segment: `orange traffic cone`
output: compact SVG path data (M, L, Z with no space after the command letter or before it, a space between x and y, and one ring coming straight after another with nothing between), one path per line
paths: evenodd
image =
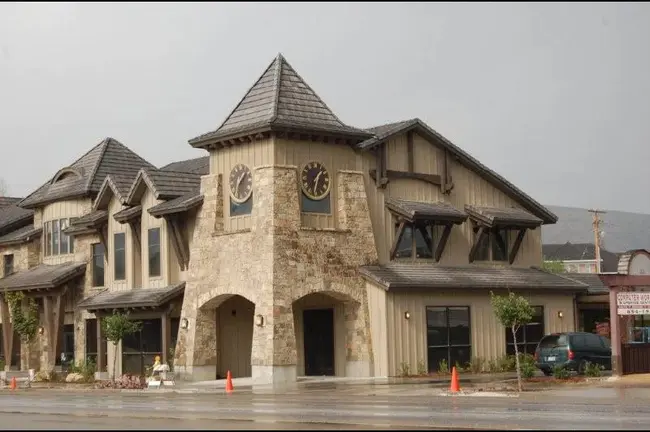
M17 382L15 377L12 377L10 385L10 389L13 390L15 390L17 387Z
M232 392L234 389L232 381L231 373L228 369L226 381L226 385L225 389L227 393L232 393Z
M451 384L450 388L450 392L455 393L460 391L459 379L456 367L453 367L452 370Z

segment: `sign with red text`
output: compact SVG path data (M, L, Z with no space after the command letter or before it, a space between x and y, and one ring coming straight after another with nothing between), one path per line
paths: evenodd
M617 295L617 315L650 315L650 292L619 292Z

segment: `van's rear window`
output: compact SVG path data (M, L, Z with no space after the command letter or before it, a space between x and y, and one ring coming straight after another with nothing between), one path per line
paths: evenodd
M567 346L567 339L565 335L550 335L545 337L540 341L539 346L541 348L547 348L562 347Z

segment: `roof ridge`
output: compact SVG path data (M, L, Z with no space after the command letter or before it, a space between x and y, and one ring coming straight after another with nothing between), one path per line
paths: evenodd
M272 123L276 121L278 116L279 96L280 96L281 80L283 63L287 63L281 53L278 54L275 60L277 64L275 69L274 84L274 94L272 104L272 113L271 118L269 122Z
M277 61L277 56L267 67L253 84L249 88L234 108L216 130L220 130L228 121L241 105L248 95L252 90L261 80L269 70Z

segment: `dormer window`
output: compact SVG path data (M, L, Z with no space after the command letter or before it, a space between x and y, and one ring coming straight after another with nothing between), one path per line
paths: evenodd
M510 230L504 228L502 229L494 229L488 232L479 239L478 238L479 243L475 259L477 261L500 261L498 262L508 261L509 253L510 253L509 242L510 237L509 232ZM478 236L478 229L474 229L475 236Z
M73 178L77 179L82 177L82 170L77 170L79 169L67 167L60 170L55 175L50 183L53 184L66 179Z
M435 234L436 230L434 226L428 223L421 222L409 223L405 224L394 258L409 258L430 259L434 257ZM399 235L399 231L400 223L395 223L395 236Z

